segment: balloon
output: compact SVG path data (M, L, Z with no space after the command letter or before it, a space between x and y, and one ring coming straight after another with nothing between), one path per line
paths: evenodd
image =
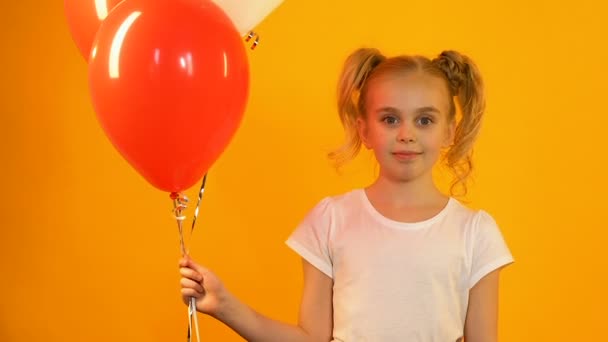
M102 21L106 18L108 14L121 0L64 0L64 9L69 30L76 45L83 57L88 60L95 35Z
M245 35L262 21L275 9L284 1L282 0L212 0L222 8L233 21L241 35Z
M100 26L89 62L89 82L91 98L99 121L109 139L125 159L152 185L164 191L173 192L183 191L193 185L204 175L226 147L240 124L247 101L249 85L249 69L245 47L232 22L220 8L210 1L178 0L125 0L117 6Z

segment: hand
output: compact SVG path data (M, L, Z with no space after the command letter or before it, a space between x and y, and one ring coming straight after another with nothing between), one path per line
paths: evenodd
M187 256L179 260L180 272L182 277L180 281L181 287L182 299L187 306L193 296L196 300L196 308L199 312L213 316L216 316L227 298L228 293L219 278L207 269L199 265Z

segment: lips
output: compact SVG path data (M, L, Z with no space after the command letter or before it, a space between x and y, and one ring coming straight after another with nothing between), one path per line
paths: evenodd
M415 158L423 153L419 152L413 151L398 151L391 153L399 160L409 160Z

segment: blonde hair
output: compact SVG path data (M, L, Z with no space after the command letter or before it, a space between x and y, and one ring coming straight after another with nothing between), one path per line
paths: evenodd
M466 182L473 169L472 156L473 146L479 132L485 107L485 101L483 81L477 67L470 58L455 51L445 51L433 59L422 56L407 56L385 57L379 50L371 48L362 48L353 52L346 60L338 84L338 112L346 134L345 143L338 149L327 155L335 164L337 168L356 157L361 149L362 142L357 129L357 119L366 117L366 94L371 80L384 74L421 71L440 78L444 80L452 98L448 115L448 121L457 123L453 144L443 156L443 160L455 177L450 188L451 195L455 195L455 189L460 185L463 189L463 195L467 193ZM456 119L457 108L461 114L460 120Z

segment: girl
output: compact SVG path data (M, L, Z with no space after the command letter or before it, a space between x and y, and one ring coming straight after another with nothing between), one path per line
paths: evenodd
M260 315L233 296L215 275L188 258L180 259L182 294L185 302L195 296L198 310L223 322L249 341L436 341L492 342L497 340L497 326L499 269L514 261L493 218L483 210L474 211L466 207L453 197L455 188L461 186L466 193L466 181L472 169L471 150L479 131L485 105L482 80L476 66L469 58L454 51L446 51L433 59L417 56L384 57L377 49L358 49L346 60L339 85L338 100L339 114L347 135L346 144L329 156L340 164L354 158L362 146L373 151L379 165L379 176L369 187L322 199L311 211L286 242L303 260L304 284L298 326L288 325ZM444 161L456 176L449 196L442 194L433 181L432 170L437 161Z

